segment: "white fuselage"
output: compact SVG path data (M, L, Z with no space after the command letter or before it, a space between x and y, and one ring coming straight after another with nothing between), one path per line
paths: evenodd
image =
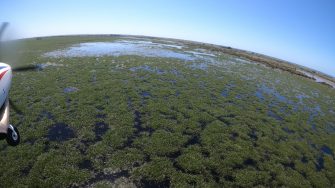
M12 72L11 68L8 64L2 63L0 61L0 110L1 117L0 124L0 133L7 133L9 125L9 107L8 96L11 84L12 76Z
M2 107L6 100L8 96L11 84L12 76L12 72L11 68L8 64L2 63L0 61L0 107Z

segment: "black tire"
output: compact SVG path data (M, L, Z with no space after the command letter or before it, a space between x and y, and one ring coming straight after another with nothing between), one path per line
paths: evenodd
M18 130L15 126L14 129L17 135L16 137L12 129L8 128L6 140L9 145L13 146L17 146L20 142L20 135Z

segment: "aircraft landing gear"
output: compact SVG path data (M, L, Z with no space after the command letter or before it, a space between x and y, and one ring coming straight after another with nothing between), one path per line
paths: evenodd
M1 108L0 109L0 139L2 139L6 138L8 145L13 146L17 146L20 142L20 135L18 129L9 123L9 102L8 97L5 102Z
M20 140L20 136L19 132L17 128L11 125L9 125L8 128L6 138L7 143L12 146L17 146L19 144Z

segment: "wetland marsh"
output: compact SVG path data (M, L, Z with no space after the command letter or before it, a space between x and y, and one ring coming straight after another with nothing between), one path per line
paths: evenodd
M0 142L0 181L2 187L80 187L85 186L102 187L111 185L134 187L241 187L263 186L268 187L332 187L335 183L335 89L302 76L278 69L274 69L257 62L209 48L205 45L179 40L130 36L60 36L43 38L39 40L31 39L22 40L21 58L22 64L39 64L40 70L14 73L10 97L23 113L11 112L11 122L18 127L21 133L22 143L16 147L8 147L5 141Z

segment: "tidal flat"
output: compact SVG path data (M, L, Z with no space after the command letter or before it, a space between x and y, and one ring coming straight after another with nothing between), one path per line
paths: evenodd
M335 183L335 89L327 85L318 83L301 75L288 71L266 66L262 63L234 54L212 49L205 45L187 41L146 37L114 35L110 36L62 36L20 40L21 64L38 64L39 70L14 73L10 97L22 113L11 110L11 123L17 126L21 134L22 143L16 147L9 147L5 141L0 141L0 182L3 187L103 187L117 186L140 187L252 187L256 186L273 187L332 187Z

